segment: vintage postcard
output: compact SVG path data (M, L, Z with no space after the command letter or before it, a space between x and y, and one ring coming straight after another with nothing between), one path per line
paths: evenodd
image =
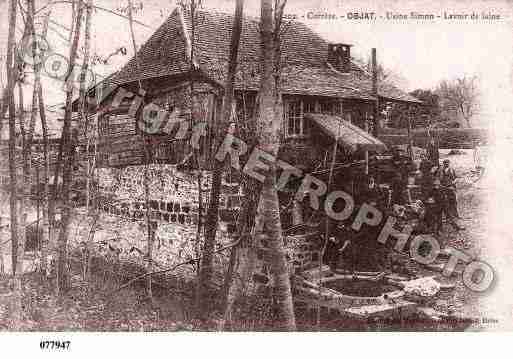
M513 210L513 4L507 1L205 0L166 1L162 0L1 0L0 5L0 182L0 330L4 332L61 332L59 337L46 336L37 344L40 352L71 351L73 332L215 332L510 331L513 327L513 242L510 220Z

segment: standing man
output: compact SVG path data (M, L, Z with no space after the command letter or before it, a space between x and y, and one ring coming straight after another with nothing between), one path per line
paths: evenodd
M457 202L455 181L457 177L454 169L450 167L450 162L447 158L443 162L443 166L440 172L440 183L445 196L447 202L448 210L453 217L459 218Z
M397 173L396 171L394 178L392 182L391 189L392 193L391 197L391 201L390 205L392 206L395 204L399 205L403 205L406 204L406 197L405 193L406 187L406 182L401 172L399 170Z
M330 236L327 242L323 257L323 262L328 265L332 273L335 273L337 266L338 266L339 258L342 253L346 248L351 243L349 239L346 239L343 243L342 239L337 236Z
M485 168L485 161L486 163L485 156L485 152L482 146L482 142L478 142L475 147L473 155L474 159L475 169L478 175L480 175L484 174Z
M422 153L421 157L421 161L419 165L419 169L421 173L421 177L420 181L422 194L422 200L426 200L432 187L433 178L433 174L431 171L434 165L428 159L426 154Z
M428 159L426 153L421 153L421 160L419 165L419 169L423 177L427 175L430 172L433 165Z
M429 232L433 233L436 236L438 236L442 227L442 218L445 206L444 196L440 188L440 181L437 177L433 182L426 199L426 208L425 219Z
M456 218L460 218L458 211L458 207L457 202L455 181L457 177L455 171L450 166L450 162L447 158L443 162L443 166L440 172L440 180L445 201L444 211L446 215L446 220L457 230L462 230L465 228L458 225L455 221Z
M364 202L375 207L382 204L383 200L383 197L381 192L378 186L375 181L375 178L372 176L370 176L367 181L367 185L363 191L362 196L362 202Z
M426 211L425 218L429 229L434 235L438 236L442 227L442 222L443 216L445 213L446 222L450 224L455 230L459 231L464 229L464 227L459 226L456 222L447 197L447 191L440 187L440 179L435 179L429 196L426 202Z
M427 154L427 158L433 165L434 166L439 166L439 154L438 147L433 137L430 137L430 139L426 149Z

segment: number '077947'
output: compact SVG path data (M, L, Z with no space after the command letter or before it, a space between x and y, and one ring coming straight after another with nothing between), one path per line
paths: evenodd
M40 341L40 348L43 350L69 350L71 341L49 340L51 341Z

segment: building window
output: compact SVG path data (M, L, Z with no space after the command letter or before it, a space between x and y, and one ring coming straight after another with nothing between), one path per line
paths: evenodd
M287 136L298 136L303 134L303 114L302 101L295 100L297 101L291 101L287 103L286 110Z
M304 100L303 103L304 113L315 113L317 112L316 107L316 102L318 101L307 99L309 100Z
M109 134L109 117L108 115L104 115L99 117L98 125L99 129L99 135L102 136L108 136Z
M334 115L338 115L341 113L340 108L340 103L339 101L327 100L320 100L319 103L319 107L320 113L325 114Z
M342 110L340 101L331 99L320 99L304 98L302 99L295 99L285 102L284 119L286 136L289 137L304 136L308 134L308 127L304 120L304 113L318 113L332 115L340 115Z
M331 103L326 101L320 101L320 112L323 114L331 114L332 110Z
M253 117L255 110L256 102L256 95L249 93L238 93L236 99L236 114L237 118L246 121Z

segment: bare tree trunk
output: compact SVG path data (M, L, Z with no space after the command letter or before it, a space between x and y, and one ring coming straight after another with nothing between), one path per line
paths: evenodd
M250 237L254 222L250 218L256 211L256 207L258 198L255 194L260 192L258 182L248 177L246 177L243 188L244 201L236 223L237 232L235 238L239 243L231 249L229 267L226 274L223 292L225 298L223 319L220 330L224 330L227 327L231 327L233 322L239 318L234 318L235 306L235 302L248 294L247 289L252 286L251 275L253 274L256 262L256 252ZM248 308L238 308L243 311Z
M18 206L19 214L18 218L20 222L19 224L18 251L18 259L17 263L19 267L17 271L21 274L23 270L23 266L26 237L27 205L30 199L30 187L31 183L30 178L31 146L31 130L33 130L32 123L29 123L28 133L25 127L25 121L24 100L22 83L19 79L18 84L19 93L18 98L19 124L22 135L22 173L20 186L22 192L19 198L19 204ZM28 30L29 26L27 22L24 33L28 34L30 30Z
M9 161L10 183L10 216L12 268L14 279L13 283L14 287L12 318L12 329L15 330L21 327L21 273L18 272L18 220L17 176L16 155L16 131L15 126L16 118L13 93L15 82L15 70L13 65L14 61L13 57L15 38L17 4L16 0L9 0L9 26L6 61L7 81L8 81L6 97L6 101L8 101L9 121Z
M203 224L203 214L204 210L203 197L202 181L203 175L200 169L197 179L198 193L198 218L197 229L194 247L195 255L196 259L200 257L200 247L201 239ZM199 260L196 266L196 276L199 280L200 267Z
M199 286L199 298L197 311L201 319L205 319L210 309L211 299L210 293L212 284L213 264L213 254L218 223L218 218L219 200L223 168L223 163L214 160L214 165L209 205L207 213L206 223L205 240L201 264ZM218 142L222 141L224 135L225 135L232 109L232 105L234 94L234 84L237 65L237 59L242 26L243 8L244 0L237 0L231 38L229 59L227 71L227 76L220 120L218 124L217 132Z
M62 151L65 155L64 158L62 199L62 222L57 245L59 254L57 264L56 294L59 295L67 290L68 284L67 261L68 260L67 251L67 245L69 234L69 228L72 213L71 209L70 192L72 177L72 170L74 158L74 146L72 142L71 129L72 103L73 89L70 77L75 64L80 34L83 11L84 7L79 0L77 4L77 10L74 36L70 51L69 62L69 70L67 78L69 82L67 87L63 129L61 136L61 144Z
M0 140L3 132L3 120L5 115L6 115L8 108L8 87L6 86L2 91L2 100L0 110L0 120L1 118L0 125Z
M257 256L255 244L252 238L252 233L254 226L256 209L261 190L261 184L256 180L248 176L244 176L242 182L242 192L244 200L241 210L237 218L236 227L237 231L234 239L238 244L231 248L229 266L225 275L223 290L223 295L225 296L223 321L221 321L220 330L224 330L228 328L237 330L239 328L234 327L234 323L244 323L244 315L250 312L250 308L246 299L254 295L254 291L257 287L252 277L256 267L257 261ZM248 113L244 93L242 94L243 106L243 117L246 122L244 127L244 131L239 131L238 135L247 143L249 148L253 148L256 144L258 139L254 137L256 130L256 121L258 106L254 107L252 113ZM242 329L251 329L245 324Z
M95 176L96 172L96 167L97 149L98 145L97 141L98 135L97 130L98 132L98 117L99 116L95 115L94 130L94 145L93 162L91 167L92 171L90 175L93 179L94 187L93 185L94 191L92 203L94 216L93 217L93 223L90 230L87 242L87 252L88 254L86 266L86 279L90 284L92 281L92 275L91 268L94 236L96 229L99 216L97 197L98 193L96 188L98 181L94 181Z
M47 261L48 255L48 247L51 242L51 237L49 219L49 199L49 187L50 165L48 134L48 129L46 119L46 111L43 97L42 86L40 79L41 64L36 63L34 68L35 76L35 89L37 92L39 110L43 139L43 153L44 170L43 174L44 186L43 227L43 237L41 243L41 265L42 279L45 280L48 272L48 265ZM45 18L45 22L43 32L43 38L46 38L48 24L50 13L48 13Z
M23 261L26 239L26 227L27 213L30 205L32 181L31 174L32 152L31 150L36 118L38 102L36 92L34 87L31 109L30 122L29 121L28 132L23 133L22 158L23 162L22 169L22 176L21 187L23 190L23 194L20 198L20 224L21 236L18 245L18 263L23 271ZM34 0L27 0L27 19L24 33L33 35L35 34L34 21L35 7ZM20 122L20 128L24 129L25 116L22 84L21 79L18 84L19 88L19 100Z
M87 0L86 7L86 11L84 35L84 55L80 78L80 83L78 107L78 111L84 127L84 137L86 140L86 149L85 154L87 163L86 174L86 212L88 216L90 213L90 203L91 169L90 146L91 139L89 135L89 113L86 100L87 94L87 89L86 78L89 66L91 35L92 0ZM91 255L92 244L91 242L93 237L89 235L87 239L86 250L84 252L89 258ZM84 257L83 264L83 279L86 280L88 269L88 259ZM96 217L94 217L92 227L96 225Z
M19 124L22 136L22 173L20 186L22 192L19 197L18 212L19 225L18 229L17 258L17 264L15 280L15 292L16 302L20 309L20 316L21 314L22 286L22 277L24 269L24 257L26 238L26 230L28 206L30 202L30 194L31 182L30 174L31 164L31 145L35 122L35 114L32 110L30 120L28 127L28 133L25 126L25 112L22 75L18 80L18 90ZM34 12L33 3L29 0L27 2L28 7L23 36L31 35L33 31L33 16L30 12ZM22 71L23 67L21 61L23 60L14 59L15 68Z
M86 78L89 66L91 32L92 0L87 0L86 7L86 11L84 35L84 55L80 78L80 86L78 106L78 111L84 126L84 136L86 140L86 154L87 162L86 185L86 205L87 213L89 213L90 195L90 173L91 169L89 152L90 148L89 123L88 114L89 113L86 100L86 93L87 89Z
M13 53L14 52L15 34L16 19L17 5L15 0L9 1L9 29L7 49L6 64L7 78L8 84L6 89L5 100L9 114L9 158L10 180L10 194L11 216L10 220L12 249L12 265L13 275L15 275L17 258L17 238L18 234L17 217L17 187L16 156L16 113L14 101L15 73Z
M147 236L147 273L153 273L152 254L152 250L154 235L154 230L150 218L149 195L149 180L148 167L150 159L150 144L144 133L143 138L145 150L144 173L144 180L143 178L145 195L146 214ZM134 52L134 56L137 69L139 66L137 52L137 48L135 40L133 25L132 4L132 0L127 0L128 6L128 13L130 33ZM153 301L152 286L152 277L151 274L147 276L147 294L151 301ZM139 94L142 94L142 85L140 80L138 80L138 84ZM143 107L144 105L144 98L143 100Z
M196 97L194 86L195 75L194 73L196 69L194 61L196 18L196 13L197 5L196 0L192 0L182 3L183 7L188 6L190 10L191 22L191 34L190 53L186 56L189 60L188 79L189 77L189 109L191 114L190 123L192 129L196 124L196 119L194 116L195 113ZM196 236L196 248L199 253L199 248L201 241L201 237L203 230L203 207L201 181L202 176L201 172L199 156L200 150L196 150L190 146L199 171L198 178L198 218ZM200 261L198 261L196 269L196 279L195 283L196 287L195 296L195 305L198 306L200 299L201 278L200 276L201 270Z
M280 76L280 40L279 33L285 2L276 2L273 20L273 11L272 0L261 0L261 21L260 25L261 41L261 70L259 97L259 113L257 127L259 138L259 148L271 154L276 157L280 146L280 132L282 117L282 104L279 86ZM273 287L273 299L276 306L276 319L275 328L286 330L296 330L292 299L290 279L286 258L281 226L279 201L276 186L276 164L271 164L263 185L257 212L255 236L267 244L267 250L264 258L270 269L271 278Z
M39 269L42 273L46 273L46 247L45 243L46 241L45 237L46 233L44 225L45 219L45 210L43 205L43 238L39 238L39 229L40 223L39 210L41 201L41 197L39 192L40 184L40 164L38 160L36 164L36 169L37 177L36 181L37 195L37 228L36 232L38 237L38 241L40 245L41 253L41 265ZM39 99L39 89L41 86L41 74L40 76L41 65L34 61L34 86L32 92L31 126L35 126L38 109ZM36 33L34 25L35 5L33 0L27 0L29 14L28 21L30 21L31 31L33 37ZM36 53L36 44L34 44L33 52ZM46 157L43 162L46 166ZM32 134L34 130L32 127ZM42 279L44 279L44 274Z
M3 244L6 244L4 243L0 243L0 274L4 274L5 273L4 258L4 249ZM3 225L3 222L1 216L0 218L0 227L4 226ZM2 198L2 205L4 204Z
M43 218L43 237L41 243L41 271L45 280L48 272L48 265L47 261L48 253L48 247L51 243L51 237L49 219L50 198L49 193L50 160L49 153L48 130L46 119L46 111L43 97L42 86L40 80L40 73L41 65L36 63L35 70L35 80L37 92L40 118L43 138L43 151L44 171L43 175L44 179L44 195ZM47 16L45 28L43 35L44 37L46 34L46 27L48 18Z

